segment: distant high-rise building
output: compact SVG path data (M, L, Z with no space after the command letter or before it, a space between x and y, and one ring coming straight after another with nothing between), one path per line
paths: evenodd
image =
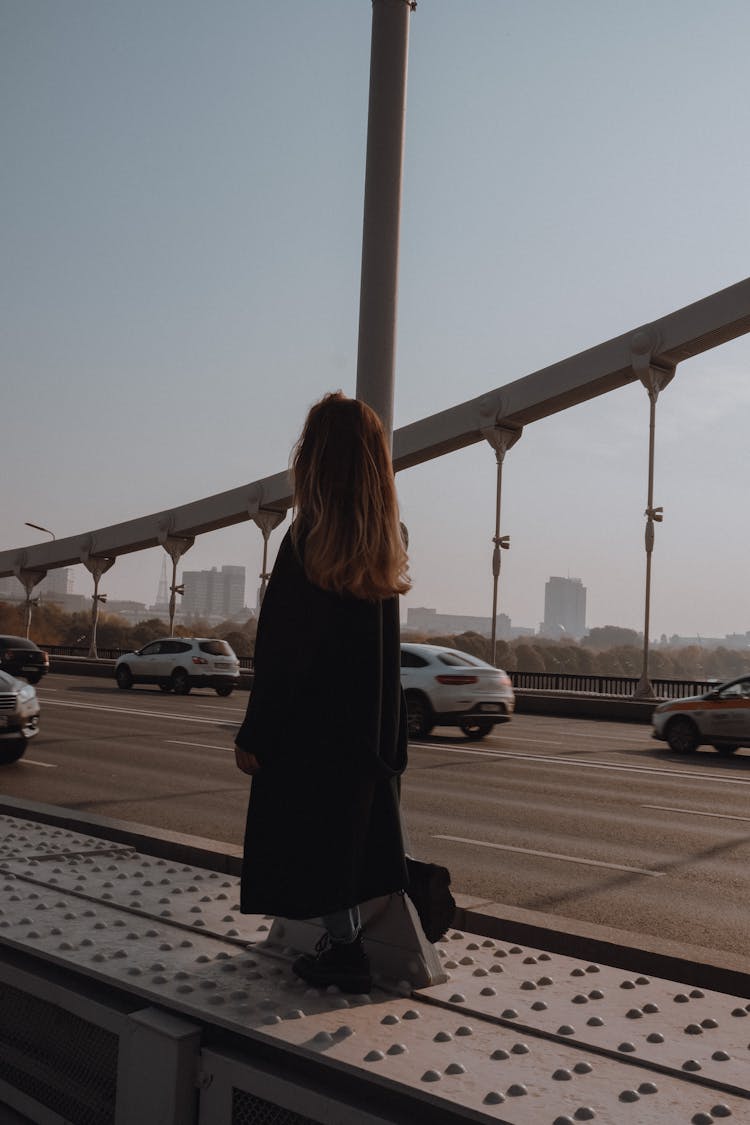
M544 619L540 631L542 635L550 637L569 636L578 640L586 633L586 589L579 578L550 577L545 586L545 602Z
M46 576L36 589L44 600L55 601L58 596L64 598L73 592L73 578L70 568L56 568L48 572Z
M14 576L0 578L0 599L21 600L24 596L24 588L18 579Z
M407 610L406 629L423 632L428 635L455 634L466 632L474 632L487 637L491 637L492 617L479 616L440 614L433 608L425 607L414 607ZM496 624L497 637L502 640L512 637L511 619L508 615L501 613L497 615Z
M89 602L84 597L73 593L73 577L71 568L64 567L50 570L44 579L33 588L31 597L41 599L42 603L54 603L67 612L73 612L82 608L85 601ZM0 599L18 603L26 598L25 590L21 582L15 577L0 578Z
M182 606L182 615L186 618L203 618L217 621L233 618L241 614L244 608L245 586L245 568L238 566L223 566L220 571L215 567L210 570L198 571L183 571L182 576L184 591Z

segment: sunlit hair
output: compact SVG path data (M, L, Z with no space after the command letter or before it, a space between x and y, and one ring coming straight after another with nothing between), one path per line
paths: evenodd
M408 575L408 559L401 531L391 458L380 418L367 404L337 392L328 394L310 410L292 458L292 468L296 517L292 533L298 545L304 536L304 562L307 578L320 588L364 599L380 599L407 592L411 585Z

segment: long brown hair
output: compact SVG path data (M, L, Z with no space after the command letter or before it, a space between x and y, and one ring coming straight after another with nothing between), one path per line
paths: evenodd
M292 535L299 546L304 535L304 562L307 578L321 588L365 599L380 599L407 592L411 585L408 576L408 560L401 532L391 457L380 418L365 402L347 398L341 391L328 394L310 409L300 438L293 452L292 467L296 516Z

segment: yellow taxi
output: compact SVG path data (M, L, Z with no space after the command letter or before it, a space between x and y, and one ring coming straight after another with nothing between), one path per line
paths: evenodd
M690 753L703 744L710 744L723 755L731 754L741 747L750 747L750 674L698 695L664 702L656 707L652 717L654 738L667 742L675 753Z

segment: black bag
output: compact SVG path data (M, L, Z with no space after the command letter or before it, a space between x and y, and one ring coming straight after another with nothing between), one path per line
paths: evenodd
M452 924L457 902L450 891L450 873L446 867L431 863L419 861L407 856L406 863L409 880L409 885L406 892L414 905L425 935L430 942L434 943L442 939Z

